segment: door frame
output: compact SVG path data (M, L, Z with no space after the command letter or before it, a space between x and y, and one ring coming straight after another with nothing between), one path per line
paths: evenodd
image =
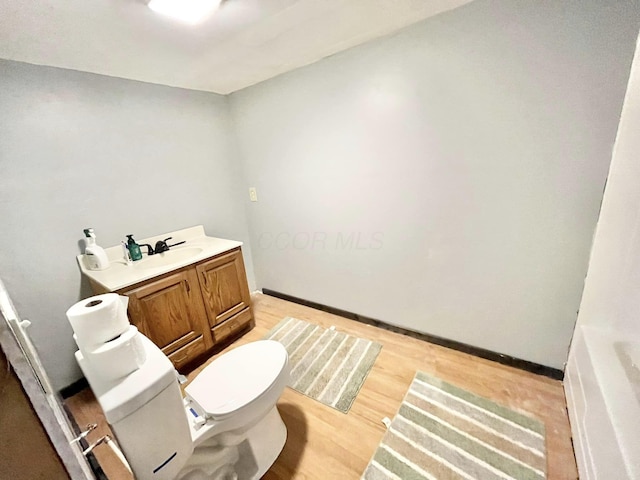
M40 368L41 364L36 351L30 343L28 335L24 329L27 324L20 319L1 279L0 280L0 310L2 318L0 322L0 346L19 380L32 406L67 472L72 480L95 480L95 476L86 458L81 452L77 442L71 445L70 441L74 439L76 435L73 431L63 407L58 393L53 391L47 375L44 369ZM12 324L21 329L20 333L16 334L12 328ZM19 335L27 338L23 342L19 342ZM36 373L31 361L40 370Z

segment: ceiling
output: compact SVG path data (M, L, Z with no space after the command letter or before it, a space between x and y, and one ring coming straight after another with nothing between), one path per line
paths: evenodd
M472 0L225 0L218 11L206 21L195 26L183 24L158 15L147 7L144 0L1 0L0 5L0 58L71 69L148 82L225 94L233 92L375 38L388 34L426 18L470 2Z

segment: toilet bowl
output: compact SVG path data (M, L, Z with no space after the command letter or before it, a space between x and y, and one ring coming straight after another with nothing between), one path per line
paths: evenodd
M96 396L137 480L167 480L171 479L196 480L258 479L268 470L280 453L286 440L286 428L275 405L289 380L290 371L287 352L280 343L269 340L256 341L236 348L224 354L209 364L186 388L183 399L173 366L163 352L143 335L139 333L146 355L146 361L139 369L120 379L105 382L93 373L91 365L78 350L76 357Z
M220 478L260 478L273 463L281 451L286 440L286 428L275 406L289 380L290 371L286 349L280 343L269 340L262 340L241 346L224 354L206 367L185 389L185 404L190 420L191 434L195 453L182 470L180 478L197 478L193 472L200 470L204 475L200 478L213 478L210 468L223 472L230 472L227 466L232 465L237 477L229 474ZM207 460L218 453L221 459L213 463ZM201 464L200 457L205 463Z

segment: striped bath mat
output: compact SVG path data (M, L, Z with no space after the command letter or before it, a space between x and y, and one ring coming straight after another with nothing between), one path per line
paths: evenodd
M459 479L475 480L546 479L545 439L544 425L539 421L514 411L418 371L394 419L362 476L365 480L400 479Z
M344 413L348 412L382 347L380 344L364 339L351 336L333 329L327 329L295 318L287 317L272 329L264 338L278 341L284 345L288 351L291 370L291 378L289 386L297 391Z

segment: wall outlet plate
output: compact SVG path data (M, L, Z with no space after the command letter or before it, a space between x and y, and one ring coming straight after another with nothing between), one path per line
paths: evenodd
M249 193L250 201L255 202L257 202L258 201L257 196L257 191L255 187L250 187L249 189Z

